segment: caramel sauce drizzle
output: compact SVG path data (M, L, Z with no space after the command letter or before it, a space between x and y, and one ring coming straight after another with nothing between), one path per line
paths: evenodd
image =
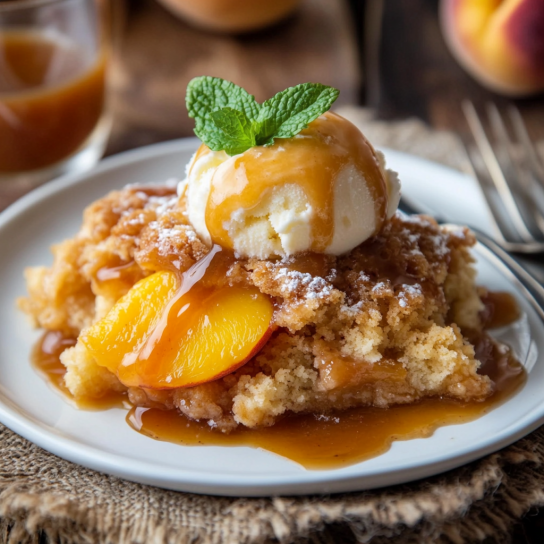
M486 414L504 402L522 387L526 380L526 372L509 350L500 350L495 342L484 333L476 344L477 353L482 363L479 373L490 376L495 385L495 392L483 402L474 401L465 403L446 398L427 398L411 404L393 406L389 408L362 407L345 410L337 413L293 415L284 418L271 427L252 429L241 427L227 435L216 432L205 423L196 422L180 416L174 411L165 411L154 408L132 407L127 416L127 423L137 431L154 439L185 445L243 446L257 447L273 452L296 462L308 469L318 470L339 468L375 457L386 452L394 441L430 437L438 427L470 422Z
M273 305L268 296L263 294L254 286L229 281L228 271L234 261L232 253L215 244L208 253L196 262L188 257L183 264L178 260L170 260L170 255L157 255L154 264L160 271L133 287L133 292L101 322L81 333L79 339L89 350L98 363L117 375L121 383L128 387L142 387L155 390L194 386L230 373L247 362L262 346L272 333ZM122 265L98 271L97 277L118 279L131 274L131 266Z
M481 315L485 328L497 328L506 326L515 321L520 317L520 311L516 300L514 296L507 292L492 292L488 291L480 295L485 308Z
M119 299L129 291L133 285L143 277L142 271L135 261L128 262L124 262L119 259L118 263L108 266L100 268L95 274L93 281L93 289L95 293L109 296L115 299Z
M294 138L286 139L277 139L273 145L268 147L259 146L251 148L233 160L223 164L214 173L206 210L206 224L213 241L223 247L233 249L232 242L224 224L238 209L253 209L266 199L272 190L287 183L292 183L302 187L314 212L312 220L312 243L310 250L319 253L324 252L334 236L334 188L338 173L351 163L364 175L375 204L376 232L381 229L387 215L387 186L374 149L357 128L348 121L333 113L328 112L312 122L310 126ZM202 145L197 154L197 158L210 151Z
M154 439L185 445L243 446L257 447L273 452L296 462L308 469L330 469L339 468L375 457L386 452L394 441L429 437L439 427L470 422L484 415L513 395L525 382L525 373L522 366L509 360L500 360L488 364L487 369L498 379L496 392L484 402L463 403L444 398L434 398L424 399L414 404L398 405L385 409L370 407L362 407L324 415L295 415L284 418L271 427L254 429L240 428L227 435L216 432L204 423L195 422L179 415L173 411L165 411L152 408L133 407L127 416L127 421L135 430Z
M150 375L156 374L165 374L156 370L171 366L171 361L176 355L178 351L177 347L190 332L189 329L195 324L191 316L202 302L217 290L216 286L219 281L219 277L225 275L230 265L234 260L234 256L229 252L223 251L220 246L214 245L209 253L184 272L180 272L173 263L162 263L165 267L175 274L177 279L177 288L174 295L152 328L152 332L142 345L139 350L125 355L119 368L119 376L123 382L134 370L130 369L137 363L137 371L141 378L147 369ZM164 383L163 387L168 387L168 383ZM184 296L190 293L190 297Z
M131 271L134 266L137 266L134 260L130 262L121 264L117 266L112 266L104 267L98 270L96 274L96 277L99 282L105 282L107 281L121 279L122 277L126 277L126 272L130 270Z

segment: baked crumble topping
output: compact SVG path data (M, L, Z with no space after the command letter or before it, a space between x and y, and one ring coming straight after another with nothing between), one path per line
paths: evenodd
M465 333L482 329L480 314L483 308L475 283L475 271L469 249L475 241L468 229L440 227L430 217L409 217L398 212L383 226L380 233L343 256L306 253L278 259L233 258L226 274L214 278L217 284L252 285L273 300L275 331L259 353L231 375L198 386L171 390L128 388L129 399L136 405L176 409L189 418L207 421L210 426L226 432L241 424L249 427L273 425L277 418L292 412L325 412L363 405L386 407L430 396L445 396L465 401L486 399L494 387L488 377L477 374L479 363ZM188 222L185 198L178 199L172 186L143 187L131 186L111 193L87 208L81 229L74 238L53 246L54 265L26 270L29 296L19 301L20 307L41 327L77 337L82 330L101 319L138 280L169 266L185 272L210 251ZM96 397L113 390L126 390L113 373L96 363L82 342L62 353L61 360L67 368L66 383L74 397Z

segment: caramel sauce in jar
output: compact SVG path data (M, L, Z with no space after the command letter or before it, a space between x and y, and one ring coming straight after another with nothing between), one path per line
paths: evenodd
M357 128L347 120L331 112L327 112L315 120L295 137L288 139L278 139L269 147L260 146L254 147L218 167L213 176L206 211L206 224L212 240L223 247L233 250L233 245L224 223L239 209L249 210L258 207L274 188L289 184L293 184L302 189L314 211L311 221L311 251L323 253L334 236L334 190L338 175L344 168L352 166L364 177L375 205L375 232L379 232L386 218L387 210L387 186L374 149ZM202 145L195 158L197 158L210 151Z
M95 62L89 63L83 51L67 40L54 39L38 32L20 30L0 32L0 130L0 174L8 174L39 169L52 165L72 155L83 145L96 126L103 112L105 97L105 56L101 55Z
M429 398L410 404L393 406L389 408L362 407L324 414L288 415L271 427L252 429L240 427L228 435L212 430L207 423L189 420L174 410L131 406L124 394L115 394L99 400L83 399L75 402L63 382L65 370L59 359L61 352L75 343L74 339L63 337L59 332L49 332L44 335L34 350L33 363L38 372L54 387L81 409L103 409L115 406L131 407L125 420L133 429L153 439L185 445L243 446L258 447L286 457L309 469L338 469L385 453L394 441L430 437L438 427L469 422L481 417L505 401L521 389L527 378L524 368L507 348L500 346L485 333L468 336L475 347L477 359L482 363L479 372L490 377L495 385L495 392L485 401L465 403L445 398ZM338 384L344 385L351 380L349 362L332 363L324 358L333 388ZM392 361L386 361L379 367L380 377L389 378L397 374L402 378L404 369ZM225 261L220 260L209 272L221 274L229 262L225 253ZM500 296L494 298L495 311L505 316L500 306L507 298ZM518 315L509 312L511 319Z

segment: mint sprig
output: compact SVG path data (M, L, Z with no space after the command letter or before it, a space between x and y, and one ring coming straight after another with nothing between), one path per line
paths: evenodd
M203 76L192 79L187 88L186 103L190 118L195 118L195 133L211 150L218 151L223 150L231 156L258 145L268 146L273 144L276 138L291 138L307 127L309 123L327 111L339 95L339 90L317 83L307 83L288 88L261 104L257 103L254 97L235 84L218 78Z

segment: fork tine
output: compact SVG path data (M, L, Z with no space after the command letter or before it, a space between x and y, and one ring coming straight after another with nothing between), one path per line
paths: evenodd
M508 245L507 238L511 230L511 225L504 221L504 214L498 208L491 192L487 178L483 177L480 171L480 166L474 156L474 150L469 147L466 142L462 141L468 159L470 164L473 176L478 182L483 196L486 202L489 213L488 215L495 233L495 238L499 240L502 245Z
M463 101L462 106L468 124L492 180L499 195L520 238L526 242L532 242L536 240L528 229L519 209L517 204L503 173L500 165L474 106L471 101Z
M488 115L495 137L499 144L504 154L508 156L509 162L513 164L512 151L512 142L503 119L495 103L486 103ZM513 166L510 163L508 167Z
M488 103L487 107L490 123L492 127L499 150L496 154L499 161L502 160L502 170L507 183L516 201L518 209L523 216L524 223L534 236L540 237L544 236L544 219L543 212L534 194L534 183L526 165L526 161L521 161L518 153L519 147L511 139L503 117L494 103ZM516 180L520 182L514 185L511 180ZM520 116L521 124L523 122Z
M512 174L517 164L514 158L513 145L504 121L497 107L494 103L487 103L486 107L489 121L495 139L492 148L496 157L506 182L519 208L518 202L516 197L521 196L520 187L509 183L512 178Z
M544 189L544 165L528 132L520 112L518 108L514 106L509 106L509 113L516 136L523 146L527 154L527 155L533 176Z

